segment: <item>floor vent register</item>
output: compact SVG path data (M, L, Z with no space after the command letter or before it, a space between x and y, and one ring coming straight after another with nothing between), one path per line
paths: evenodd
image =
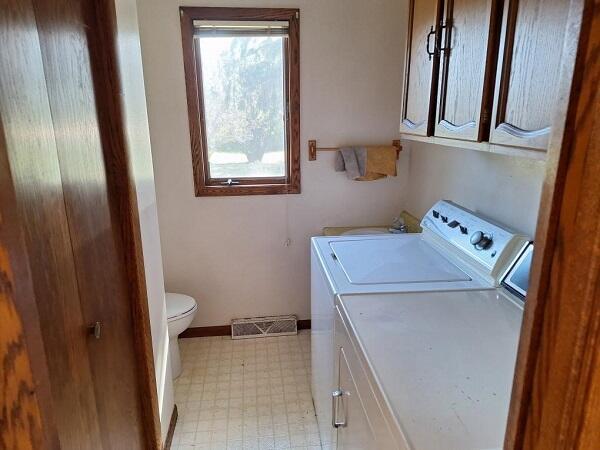
M250 318L236 319L232 320L231 328L232 332L232 339L239 339L276 336L297 335L297 317L293 315L285 315L283 316L273 316Z

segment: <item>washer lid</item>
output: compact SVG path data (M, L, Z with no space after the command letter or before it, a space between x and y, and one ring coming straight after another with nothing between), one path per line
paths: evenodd
M373 284L470 281L471 277L464 272L431 246L420 239L408 239L384 240L367 239L363 240L340 240L329 243L349 282L353 284Z
M174 318L178 316L184 315L189 312L196 308L197 305L195 300L191 297L183 294L173 293L166 293L166 307L168 320Z

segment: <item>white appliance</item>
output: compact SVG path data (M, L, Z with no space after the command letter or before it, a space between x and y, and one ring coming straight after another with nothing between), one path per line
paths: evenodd
M443 449L452 450L501 450L503 443L522 316L523 299L527 291L533 246L528 243L502 278L502 288L490 290L440 291L390 294L344 295L337 298L334 329L336 353L335 362L337 382L333 398L333 421L338 430L337 449L368 450L372 449L431 450Z
M335 327L336 364L339 377L335 388L340 394L335 403L335 421L339 424L337 450L401 449L406 450L486 450L502 448L508 413L523 308L504 289L492 290L444 291L390 294L344 295L338 298Z
M338 295L443 291L455 291L495 289L503 272L526 242L526 238L500 225L479 216L449 201L438 201L421 221L422 233L379 236L312 237L311 264L311 308L312 390L322 443L326 445L334 445L337 437L336 429L332 427L331 393L337 385L334 376L334 346L333 327L335 315L335 300Z

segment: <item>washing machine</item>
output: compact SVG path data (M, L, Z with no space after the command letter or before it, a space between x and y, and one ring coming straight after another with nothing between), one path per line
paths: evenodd
M311 315L312 391L322 443L326 446L335 446L336 432L331 426L331 392L335 388L333 327L336 298L342 295L444 291L492 290L498 288L500 279L507 267L523 249L528 241L527 237L448 200L439 200L427 213L421 221L422 233L415 234L315 237L311 241Z

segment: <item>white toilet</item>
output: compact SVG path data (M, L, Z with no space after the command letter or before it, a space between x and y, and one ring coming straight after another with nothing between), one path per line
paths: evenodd
M168 329L170 344L169 348L171 361L172 375L175 380L181 374L182 368L178 342L178 335L188 328L195 316L197 309L197 304L194 298L183 294L173 293L166 293L166 307L168 322Z

